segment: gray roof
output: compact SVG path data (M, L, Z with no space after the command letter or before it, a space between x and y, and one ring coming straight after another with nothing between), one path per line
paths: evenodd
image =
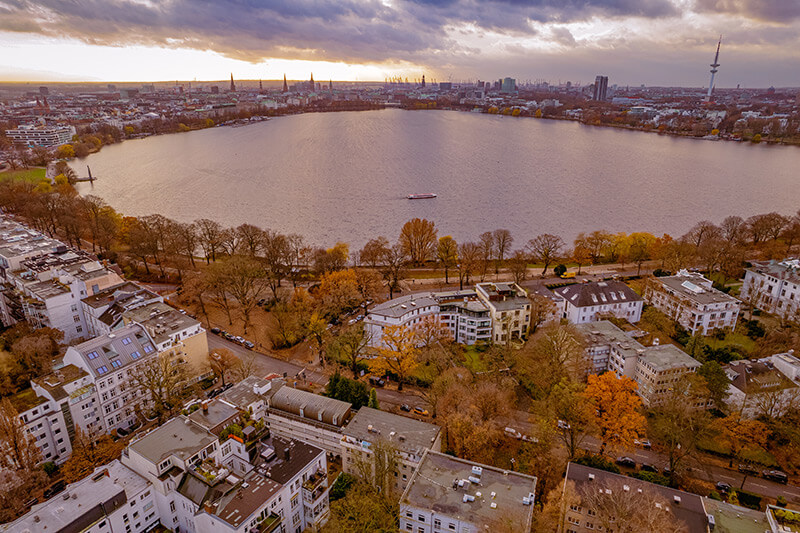
M216 434L218 434L234 420L239 417L240 411L226 402L219 399L202 402L201 406L187 417L202 427Z
M129 325L106 335L100 336L70 348L76 350L91 369L95 377L100 377L121 369L152 354L157 353L150 339L141 327L137 325Z
M369 314L374 315L378 315L393 318L398 318L416 309L431 306L438 306L438 302L431 292L426 292L402 296L377 305L369 310Z
M158 464L174 454L183 460L187 460L194 454L218 440L216 436L196 423L189 421L185 416L179 416L168 421L158 428L150 432L130 444L130 448L138 453L153 463Z
M262 390L267 391L271 388L269 380L256 376L250 376L236 384L231 388L223 393L220 397L244 411L247 407L254 403L264 399L264 396L256 390Z
M752 267L747 270L771 276L777 279L784 279L796 284L800 284L800 276L797 274L800 267L800 262L796 259L792 258L788 258L781 261L769 260L771 261L752 262Z
M734 505L724 502L707 498L703 498L707 514L715 516L715 532L720 533L764 533L770 531L770 526L765 512L746 508Z
M701 496L677 490L629 477L569 462L565 480L573 481L579 494L589 485L606 488L610 485L628 485L632 491L640 489L653 492L662 498L678 520L683 521L688 528L689 533L708 533L708 521ZM674 496L680 497L680 504L674 505ZM590 473L595 477L592 481L589 477Z
M283 385L273 392L269 399L269 407L283 411L312 420L339 426L343 424L352 407L350 403L296 389Z
M238 485L232 490L225 494L215 501L213 507L207 505L206 509L235 528L237 528L248 519L280 490L281 484L277 483L254 472L245 477L246 487L244 483Z
M159 295L131 281L127 281L105 289L83 299L82 302L91 307L96 308L100 308L114 304L116 302L130 302L135 300L144 301L161 298Z
M29 512L13 522L0 526L0 531L37 533L41 532L82 531L120 507L126 503L128 499L147 487L149 482L116 460L107 465L97 468L92 475L69 485L64 491L43 503L35 506Z
M424 450L432 447L441 429L439 426L414 419L366 407L362 407L344 429L342 434L364 441L371 442L379 438L389 441L399 450L421 456Z
M162 302L155 302L123 312L125 323L130 321L138 323L145 327L148 333L158 345L165 342L174 335L182 331L200 325L199 321L178 311L174 308Z
M579 283L553 289L555 293L563 298L572 305L576 307L588 307L641 301L643 299L623 282L612 280L607 281Z
M574 326L584 337L589 348L604 345L614 346L617 352L624 358L632 357L641 354L645 347L608 320L603 320L595 322L580 324Z
M744 393L755 394L793 388L798 386L776 368L771 362L745 360L733 361L723 367L731 381L731 385Z
M516 310L530 304L527 292L515 283L507 282L501 282L495 283L485 282L476 285L476 289L479 293L484 295L489 301L491 306L500 311Z
M400 503L435 512L476 525L481 530L503 521L512 520L517 531L529 531L533 511L533 504L525 505L523 499L535 494L537 479L531 476L476 463L429 450L423 458L401 498ZM463 487L452 488L455 480L467 480ZM479 485L468 481L469 477L481 479ZM465 495L473 497L475 501L464 501ZM481 469L480 476L472 468L477 466Z
M640 357L640 362L652 367L657 371L663 371L680 367L691 368L699 368L702 364L672 344L665 344L645 348L645 352Z
M64 385L78 380L89 375L84 369L83 369L72 364L68 364L42 377L32 379L32 381L49 392L56 402L67 397Z
M712 282L698 273L680 272L678 276L660 277L653 278L655 282L661 284L665 291L677 296L688 299L700 305L722 303L739 303L739 300L727 294L712 287Z

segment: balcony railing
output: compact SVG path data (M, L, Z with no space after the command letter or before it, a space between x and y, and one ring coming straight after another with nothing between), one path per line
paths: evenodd
M281 524L281 517L273 513L268 516L262 521L258 525L257 533L271 533L279 529Z

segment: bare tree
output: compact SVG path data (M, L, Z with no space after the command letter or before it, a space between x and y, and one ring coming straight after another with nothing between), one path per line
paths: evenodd
M263 240L264 231L259 227L249 224L242 224L235 229L240 249L250 257L256 257L260 251Z
M241 364L239 358L235 356L231 350L224 348L216 348L209 352L208 357L208 366L215 376L220 378L223 386L226 384L226 374L233 370L237 365Z
M274 299L278 299L278 291L282 279L289 275L292 269L293 253L294 251L287 237L279 233L269 230L262 232L262 238L261 247L269 286L273 294Z
M496 257L495 274L498 274L500 265L504 261L506 254L510 252L513 241L510 231L506 229L496 229L493 234L495 243Z
M493 232L484 232L479 238L481 266L481 281L484 281L489 268L490 263L495 256L495 244Z
M543 278L549 266L557 260L561 251L565 245L564 241L558 236L550 234L542 234L532 239L528 243L528 248L534 260L543 263L544 267L542 273Z
M389 242L385 237L381 236L367 242L361 250L358 255L360 263L369 267L375 269L381 264L389 248Z
M428 260L432 259L435 255L437 243L437 231L434 223L425 219L415 218L405 223L400 233L399 242L405 253L413 263L419 265Z
M394 292L400 290L400 282L403 278L405 273L404 269L407 258L405 251L402 246L398 243L386 250L382 260L381 274L389 290L389 299L393 298Z
M445 270L445 283L449 283L449 269L456 264L458 257L458 244L450 235L439 238L437 249L437 260L441 263Z
M216 259L216 255L221 245L223 228L219 223L208 219L200 219L195 222L198 231L199 241L206 257L207 263Z
M510 259L508 260L508 264L514 278L514 281L518 284L526 280L529 260L528 254L523 250L516 250Z
M459 261L457 265L459 280L459 287L463 290L465 284L469 285L471 276L478 268L481 257L481 250L480 245L470 242L464 243L458 246L459 251L458 255Z
M251 314L262 292L267 287L267 278L263 269L258 261L246 257L236 256L226 260L222 265L221 272L221 280L229 294L237 301L244 320L244 332L247 333Z
M177 407L182 397L183 385L187 380L186 364L180 361L177 356L168 352L164 352L145 359L130 370L130 378L146 405L151 405L160 423L164 421Z

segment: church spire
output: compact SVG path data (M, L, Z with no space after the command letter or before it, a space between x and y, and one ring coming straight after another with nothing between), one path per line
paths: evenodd
M234 81L233 75L231 72L230 87L230 91L235 93L236 89Z
M284 93L288 92L288 88L286 76L284 73L284 78L282 92Z

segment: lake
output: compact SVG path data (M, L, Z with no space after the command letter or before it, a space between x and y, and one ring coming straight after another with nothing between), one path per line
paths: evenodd
M228 226L249 223L286 233L301 233L313 244L329 246L340 240L359 248L369 239L382 234L394 242L404 222L417 216L435 221L440 236L450 234L460 242L477 238L484 231L509 228L519 247L538 233L557 233L570 243L578 232L597 230L682 234L701 218L718 222L731 213L745 217L770 210L792 215L800 206L800 148L706 141L584 125L578 123L448 111L410 111L388 109L379 111L301 114L240 127L224 127L124 141L72 164L81 176L86 175L86 163L99 178L94 184L79 183L80 193L98 195L126 216L159 213L183 222L207 217ZM407 200L409 193L437 193L436 199Z

